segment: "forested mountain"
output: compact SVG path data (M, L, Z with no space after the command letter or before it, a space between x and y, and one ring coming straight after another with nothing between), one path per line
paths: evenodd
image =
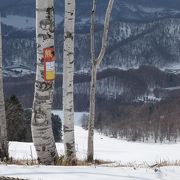
M180 63L180 59L179 58L180 54L179 49L180 39L179 35L180 33L180 29L179 25L180 21L177 17L177 19L166 19L154 21L150 23L127 23L119 21L113 21L111 24L108 49L101 68L107 68L118 67L121 69L137 68L142 65L149 65L165 69L170 68L174 69L175 66ZM25 66L34 71L36 66L34 65L36 56L35 49L35 44L34 31L30 32L19 30L13 29L5 26L6 32L9 35L4 34L4 63L7 70L9 66L14 67L21 66ZM75 56L76 60L77 58L75 66L77 71L88 71L90 68L90 55L89 32L83 29L84 25L77 28L75 48L76 52ZM58 72L62 72L62 38L63 38L61 29L57 29L56 37L57 61L58 66L57 67ZM101 44L100 37L101 39L101 32L99 29L96 34L96 39L97 53Z
M166 88L179 86L180 49L180 8L178 0L173 0L173 2L169 0L151 0L147 1L143 0L126 0L124 1L116 1L114 6L113 13L111 20L109 36L109 45L104 59L101 65L99 75L97 91L97 96L101 98L118 100L120 102L131 102L142 101L148 98L154 101L159 101L164 94L160 93ZM36 57L35 32L35 1L29 0L24 1L22 0L3 0L0 7L3 17L3 30L4 74L6 78L5 88L6 95L11 95L13 92L23 99L27 95L32 97L33 85L32 87L35 68ZM75 96L79 97L82 95L88 97L89 92L90 68L90 50L89 27L89 17L91 10L91 1L77 0L76 34L75 39L75 63L76 75ZM56 1L56 46L58 81L62 74L62 64L63 22L64 6L63 1ZM106 6L108 1L98 1L97 12L98 16L96 24L96 52L98 53L101 45L102 23ZM30 82L31 88L24 92L13 90L15 86L19 86L24 82ZM61 96L61 89L60 91L61 82L57 82L57 90L56 95ZM88 106L88 98L86 98L85 105L81 105L87 110ZM23 103L30 107L32 102L26 103L27 99ZM13 84L14 79L20 80ZM60 106L56 101L55 106ZM81 107L77 107L78 110L82 110Z
M150 138L159 141L166 136L170 139L175 139L180 136L177 131L176 124L178 122L177 109L172 108L173 104L178 105L180 94L180 0L116 0L114 6L110 24L109 39L109 44L104 58L99 70L97 80L97 104L98 112L96 118L96 128L104 128L99 130L104 133L108 127L107 134L115 136L127 137L126 130L130 128L132 132L128 133L130 141L134 139ZM5 95L8 97L14 94L19 97L25 107L31 107L33 96L36 56L35 31L35 0L1 0L0 11L3 17L3 55L5 91ZM89 37L90 26L91 0L77 0L76 26L75 41L75 101L75 111L88 111L89 105L90 69L91 69L90 58L90 35ZM62 71L63 39L63 31L64 1L55 0L56 24L56 33L55 33L57 64L56 69L58 73L56 80L54 99L54 108L62 108ZM108 0L99 0L97 6L96 35L96 53L98 54L101 44L101 40L105 10L107 6ZM171 133L164 135L166 129L160 128L155 130L156 122L162 124L162 120L161 116L169 123L170 119L173 118L172 125L168 124L165 128L172 128ZM151 130L145 134L143 131L151 121ZM169 101L171 106L169 109L176 115L172 116L171 113L164 113L168 108ZM134 127L138 127L142 125L140 130L133 131ZM101 124L102 117L106 123ZM129 121L138 122L133 124ZM114 127L122 127L117 129Z
M117 1L115 3L113 13L113 19L123 20L144 21L165 17L176 17L180 16L180 4L179 0L132 0ZM23 16L34 17L35 15L34 11L35 7L35 0L1 0L1 4L0 9L3 14L6 15L10 14ZM89 18L89 15L91 8L90 9L91 1L89 0L86 1L82 0L78 0L76 1L77 5L77 21L82 21L82 19ZM104 13L104 9L106 8L108 1L109 0L100 0L97 4L98 11L99 15L99 17L102 17ZM63 16L64 6L64 1L55 0L55 7L56 13L62 16Z

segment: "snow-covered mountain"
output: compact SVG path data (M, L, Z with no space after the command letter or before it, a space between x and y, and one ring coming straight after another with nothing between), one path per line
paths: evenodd
M154 66L161 69L178 69L180 65L180 53L179 49L180 39L180 19L176 18L169 18L165 19L157 20L150 22L136 23L132 22L112 21L109 36L109 45L105 57L101 66L101 69L113 68L114 67L121 69L139 68L140 66L145 65ZM32 69L35 69L35 61L36 57L34 31L18 30L8 26L3 26L6 30L6 34L4 34L4 61L5 67L15 64L17 66L18 64L27 66ZM89 71L90 67L90 44L89 33L86 26L81 25L76 28L75 51L75 59L77 59L75 65L77 71ZM63 38L62 27L57 28L56 37L57 61L57 68L58 72L62 72L62 52ZM96 40L97 54L101 43L101 25L96 34Z
M126 0L122 1L116 0L115 3L113 11L113 19L123 20L142 21L146 21L159 18L166 17L179 17L180 15L180 4L179 0ZM29 0L23 1L25 0L1 0L1 3L0 10L4 16L11 15L17 15L29 17L35 17L35 1ZM93 3L89 0L86 1L82 0L78 0L76 1L77 11L77 17L76 22L84 21L85 19L89 19L89 15L91 11L91 3ZM98 16L98 20L99 20L103 17L104 11L107 5L108 1L109 0L104 0L102 1L98 1L97 6L98 11L97 12ZM63 16L64 12L64 1L55 0L55 6L56 14Z
M105 56L100 68L100 74L103 74L98 82L98 96L116 99L118 97L135 101L144 99L145 96L150 97L154 97L153 91L157 88L167 88L170 86L180 85L179 77L178 76L180 69L180 4L180 0L126 0L122 1L116 0L114 6L111 22L109 36L109 45ZM32 74L35 72L36 56L35 33L35 1L29 0L1 0L0 10L3 17L3 47L4 57L3 61L5 70L4 73L6 77L22 77L28 74ZM91 10L91 1L77 0L76 28L75 49L75 66L76 72L80 74L85 73L89 76L90 68L90 50L89 27L89 18ZM57 63L56 67L59 74L63 73L62 72L63 32L63 22L64 6L63 1L56 0L56 47ZM107 6L108 0L104 0L97 3L96 43L96 54L101 46L102 24L104 16L104 11ZM148 75L153 76L154 71L153 67L164 71L162 76L164 84L151 78L148 82L139 76L143 70L143 76L147 79L145 71L149 71ZM88 95L88 89L83 87L88 86L89 80L82 83L80 78L75 88L76 94ZM174 74L178 74L172 82L166 78L170 76L174 77ZM133 68L137 75L133 77L133 71L129 70ZM138 89L135 92L134 88ZM117 72L118 68L119 74Z

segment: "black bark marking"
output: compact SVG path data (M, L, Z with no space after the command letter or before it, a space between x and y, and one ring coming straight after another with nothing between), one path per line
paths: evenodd
M65 37L65 39L70 38L72 41L73 39L73 34L71 32L67 31Z
M70 128L64 125L63 127L64 133L68 132L72 132L72 130L70 129L68 129Z
M38 34L38 38L42 38L43 40L52 39L53 39L53 36L51 34L47 33L48 34Z
M44 146L42 146L42 151L45 151L46 149L46 147Z
M36 81L36 88L41 91L45 91L49 90L53 88L53 82L48 82L46 81L42 82ZM43 73L43 75L44 75L44 74Z
M72 151L74 150L71 150L73 147L74 146L69 143L66 143L67 151L67 155L68 157L72 156L74 152ZM74 144L74 143L73 142L73 144Z

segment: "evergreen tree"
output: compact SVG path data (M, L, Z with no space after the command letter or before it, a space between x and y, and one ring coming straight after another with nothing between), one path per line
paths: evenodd
M62 142L62 123L60 117L57 115L52 114L51 118L52 120L52 125L54 138L56 142Z
M7 124L7 133L8 141L25 141L26 139L26 130L24 118L24 111L22 106L17 97L13 95L8 99L6 100L5 105L6 112Z

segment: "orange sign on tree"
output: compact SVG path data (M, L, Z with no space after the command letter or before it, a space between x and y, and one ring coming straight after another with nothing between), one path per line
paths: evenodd
M55 52L54 48L45 48L43 53L44 53L43 59L44 57L44 80L47 81L53 81L55 78Z

